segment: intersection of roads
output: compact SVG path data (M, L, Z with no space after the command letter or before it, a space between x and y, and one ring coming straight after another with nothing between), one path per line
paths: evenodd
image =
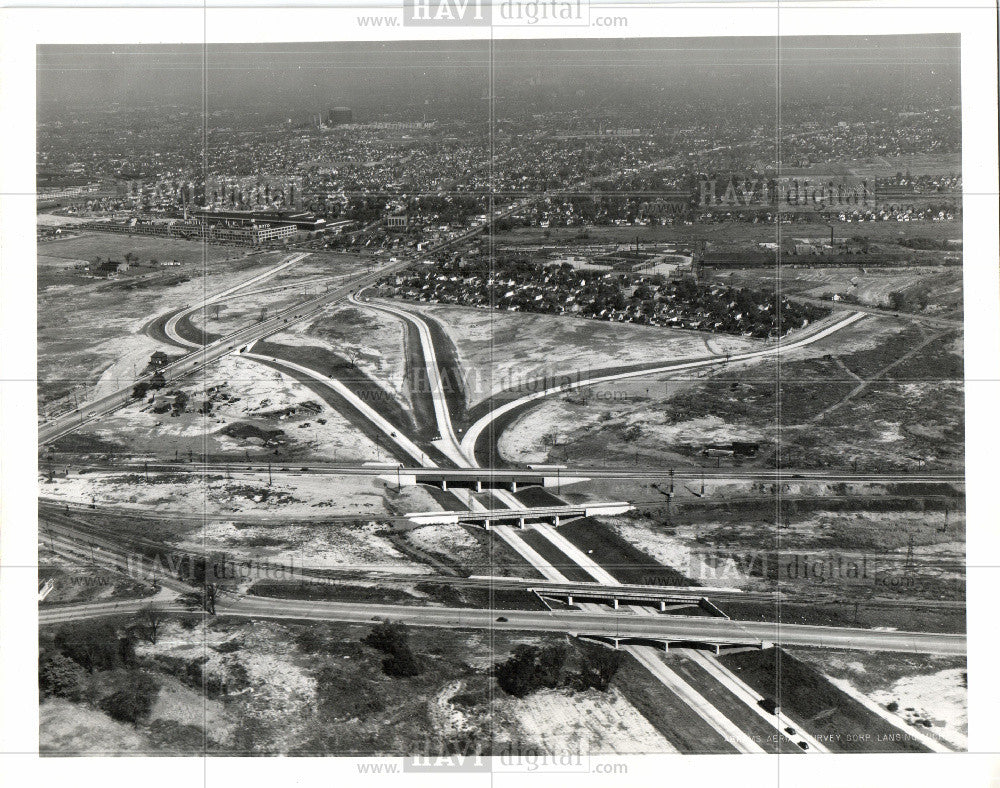
M548 488L549 503L530 505L516 495L517 484L537 484L538 474L556 475L558 486L586 479L679 480L699 478L785 483L792 479L830 482L939 481L961 483L960 475L931 473L895 474L714 470L666 470L590 467L547 469L481 467L482 441L493 434L500 417L571 389L654 374L669 374L774 356L818 342L867 317L862 311L843 312L790 340L745 353L651 364L583 376L498 403L461 433L452 422L433 334L421 313L370 297L366 291L380 278L414 264L412 256L338 282L327 289L262 321L203 344L183 335L178 323L210 304L237 297L308 256L300 253L285 258L279 265L167 317L162 324L166 339L187 352L160 370L167 383L187 378L230 353L281 370L306 383L330 388L390 446L398 461L388 465L349 467L317 462L301 468L266 469L278 475L353 475L409 478L414 483L436 483L456 498L455 512L477 517L539 573L545 581L489 578L489 584L529 588L536 594L576 599L576 608L538 611L405 606L263 598L226 593L217 598L218 614L255 618L363 622L392 619L419 626L560 633L592 638L629 651L668 688L684 700L710 726L733 741L732 725L702 695L663 664L658 652L678 646L752 708L761 698L703 649L777 645L963 656L966 646L964 635L874 630L728 619L706 596L721 601L741 594L726 589L641 587L624 585L547 522L525 522L572 514ZM430 444L407 435L344 384L305 366L254 352L256 343L342 303L386 313L409 324L419 336L437 436ZM40 509L40 540L60 556L122 571L123 546L78 527L69 515L44 502ZM132 386L86 403L39 426L39 444L50 443L133 402ZM143 600L40 607L39 624L48 625L87 618L133 614L150 602ZM525 539L526 529L590 579L574 582ZM166 576L157 579L163 609L187 610L177 599L193 588ZM144 470L198 473L220 468L214 463L173 464L144 462ZM720 615L696 616L670 614L667 606L697 604L703 600ZM422 254L468 242L485 230L486 224ZM261 473L265 465L238 462L227 466L244 473ZM490 506L485 505L469 485L490 485ZM803 731L807 752L822 752L824 747ZM499 219L523 207L518 204L495 215ZM745 742L740 751L755 752L753 742Z

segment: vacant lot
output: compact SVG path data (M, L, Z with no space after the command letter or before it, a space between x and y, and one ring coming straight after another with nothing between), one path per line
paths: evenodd
M143 236L131 236L112 233L86 232L71 239L48 241L40 245L39 251L47 256L92 262L97 255L107 259L123 260L127 252L138 256L140 264L156 258L160 263L174 260L190 266L236 260L246 257L249 250L243 247L232 247L178 239Z
M156 456L163 460L192 455L219 460L248 460L279 463L309 459L358 463L379 459L380 449L313 390L279 371L238 356L227 356L199 375L174 384L78 430L71 438L57 442L57 447L69 446L85 451L89 440L96 451L114 447L117 454ZM176 407L178 394L185 398L183 406Z
M152 351L176 352L147 335L143 328L157 316L201 301L208 294L220 291L276 265L282 256L270 253L246 255L244 251L165 239L130 239L120 236L96 233L78 238L44 244L39 247L38 276L38 359L40 410L65 411L78 401L125 386L145 369ZM89 265L96 256L121 260L130 251L138 256L138 265L114 279L96 279L74 268L73 259ZM161 262L177 259L183 264L176 267L150 266L151 259ZM208 256L204 264L201 256L203 249Z
M850 467L858 469L912 469L922 465L961 469L964 459L963 348L955 332L907 327L875 317L856 332L850 330L782 359L729 365L709 377L665 381L652 378L549 399L517 415L498 441L500 456L512 461L584 463L599 455L605 464L665 463L672 466L713 462L701 454L710 445L740 441L758 443L757 457L744 459L743 464L773 466L779 433L785 467ZM731 457L716 462L733 463Z
M140 509L160 515L202 515L216 517L249 515L272 516L278 514L285 518L299 518L309 521L334 516L347 516L378 519L388 514L384 501L384 483L365 477L336 477L321 475L283 476L269 484L266 470L256 472L240 471L235 466L231 472L204 476L200 473L150 474L147 482L142 472L79 473L74 471L69 475L56 475L50 480L46 474L41 480L40 495L52 501Z
M763 346L756 340L673 329L608 323L574 317L500 312L462 307L407 304L408 309L424 312L440 322L457 351L467 402L472 405L499 391L544 379L559 381L560 376L658 361L666 363L686 358L732 353Z
M968 748L968 686L965 660L961 658L910 654L868 654L861 652L801 649L794 652L796 658L819 669L838 685L859 692L883 708L890 709L903 721L916 725L959 750Z

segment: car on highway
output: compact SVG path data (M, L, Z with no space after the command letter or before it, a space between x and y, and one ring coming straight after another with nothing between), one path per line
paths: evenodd
M795 735L796 731L794 728L790 727L785 727L785 732L790 735Z
M495 620L498 622L505 623L503 622L508 622L508 618L504 616L500 616Z
M803 750L808 750L809 746L807 742L803 741L799 741L798 743L797 741L798 746Z

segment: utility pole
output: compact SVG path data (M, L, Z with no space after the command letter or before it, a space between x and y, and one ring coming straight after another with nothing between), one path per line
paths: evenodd
M148 461L144 461L144 475L145 481L148 485L149 480L148 475Z
M272 486L272 465L270 460L269 459L268 466L268 487Z

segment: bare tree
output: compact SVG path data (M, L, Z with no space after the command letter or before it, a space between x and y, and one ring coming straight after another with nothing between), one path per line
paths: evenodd
M215 615L216 611L216 602L218 594L218 585L214 583L206 583L204 587L204 606L206 611L211 615Z
M152 603L141 609L139 618L140 624L144 629L147 638L151 644L155 645L157 641L157 635L163 621L163 612Z

